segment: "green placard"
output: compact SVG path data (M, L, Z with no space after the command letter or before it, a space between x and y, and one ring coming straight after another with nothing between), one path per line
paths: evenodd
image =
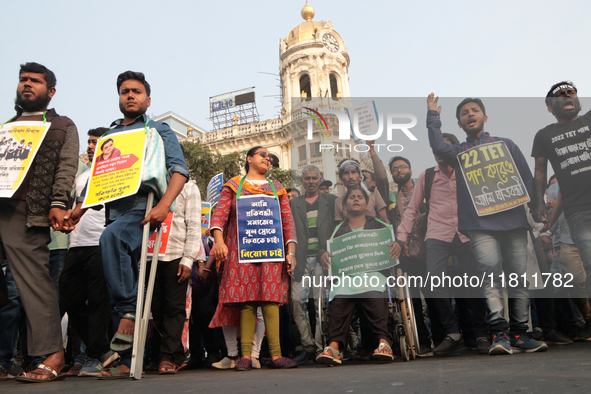
M355 231L327 241L329 252L335 256L331 258L331 274L334 276L349 275L368 272L378 271L392 267L398 264L398 261L390 258L390 253L391 247L386 246L395 240L391 227L381 228L383 229L371 230L365 230Z

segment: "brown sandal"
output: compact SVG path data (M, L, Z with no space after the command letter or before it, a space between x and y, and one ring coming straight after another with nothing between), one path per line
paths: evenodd
M165 374L177 374L177 372L180 368L181 367L169 361L165 360L160 362L158 369L158 373L162 375Z

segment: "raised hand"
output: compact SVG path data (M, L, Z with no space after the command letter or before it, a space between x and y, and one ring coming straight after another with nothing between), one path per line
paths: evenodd
M436 98L434 93L432 93L428 95L427 103L428 105L428 110L434 110L438 112L439 113L441 113L442 106L437 106L439 97L437 96Z

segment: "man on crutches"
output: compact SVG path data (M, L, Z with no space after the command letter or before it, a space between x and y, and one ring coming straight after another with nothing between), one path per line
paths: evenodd
M168 187L160 198L156 194L152 204L148 204L150 192L142 185L136 194L105 204L107 225L100 239L100 243L105 274L110 294L114 302L114 310L119 318L117 331L111 343L111 347L121 355L121 365L102 373L102 378L124 378L132 376L137 379L141 378L141 362L143 358L143 346L145 338L134 341L136 310L138 298L138 277L141 273L138 269L142 247L142 235L144 225L149 224L151 228L158 228L165 219L173 203L189 177L187 166L178 141L173 131L166 124L149 120L145 114L151 103L150 86L142 73L127 71L117 77L117 88L119 96L119 106L124 118L114 121L107 135L140 128L155 129L160 136L164 146L166 172L168 180ZM132 362L132 347L136 343L137 358L135 364L139 363L139 373L129 373ZM71 216L72 224L77 221L81 212L81 203ZM150 304L146 302L145 306L140 305L140 310L149 310ZM143 299L143 282L139 289L141 293L140 298ZM151 293L147 292L146 301L150 301Z

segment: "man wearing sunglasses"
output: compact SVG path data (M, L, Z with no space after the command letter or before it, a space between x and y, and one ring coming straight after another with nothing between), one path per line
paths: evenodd
M544 195L547 172L547 163L549 159L558 181L565 215L574 243L577 248L587 274L591 274L591 201L589 197L591 193L591 111L579 116L582 107L577 94L577 89L572 82L564 81L553 85L547 94L545 101L548 111L553 114L558 122L539 130L534 139L532 155L535 159L535 173L533 187L532 208L534 220L547 223L548 219L544 201ZM586 324L583 331L588 339L591 335L591 311L587 311Z

